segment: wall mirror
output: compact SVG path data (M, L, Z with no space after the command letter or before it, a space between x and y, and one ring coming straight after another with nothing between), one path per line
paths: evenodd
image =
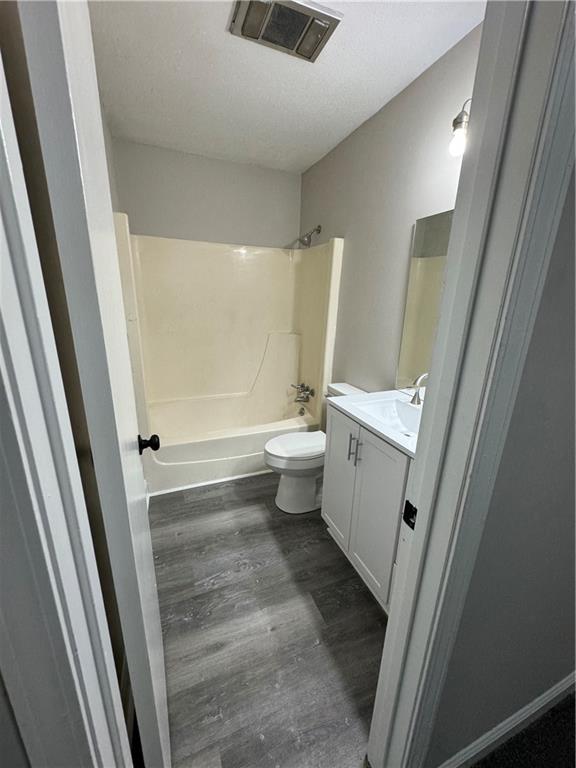
M409 279L404 318L403 330L396 382L396 388L404 388L410 386L421 373L429 371L438 322L443 285L446 259L452 220L453 210L451 210L417 220L414 227L411 252Z

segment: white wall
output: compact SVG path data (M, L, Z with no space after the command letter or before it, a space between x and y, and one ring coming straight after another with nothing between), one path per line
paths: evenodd
M434 768L558 683L574 669L574 458L574 189L572 185L565 208L504 451L482 541L449 666L426 764L427 768Z
M303 175L301 225L304 231L319 223L323 226L322 237L344 237L345 245L334 371L335 379L347 381L365 389L393 388L399 352L408 275L411 235L416 219L453 208L460 170L460 161L448 155L452 121L466 99L471 96L481 34L478 27L440 59L402 92Z
M118 209L118 195L116 181L114 159L113 141L106 119L104 111L102 109L102 120L104 139L106 159L113 211Z
M114 138L113 151L119 210L128 214L131 232L138 234L200 241L282 247L292 242L300 232L300 194L301 178L299 174L261 168L256 166L212 159Z

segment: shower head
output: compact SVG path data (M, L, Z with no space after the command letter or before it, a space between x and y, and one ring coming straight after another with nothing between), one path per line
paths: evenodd
M307 248L311 247L312 237L315 234L321 234L321 225L317 225L317 226L308 232L298 238L297 242L299 243L302 248Z

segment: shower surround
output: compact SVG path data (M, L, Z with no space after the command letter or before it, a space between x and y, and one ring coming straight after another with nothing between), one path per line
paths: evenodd
M212 243L131 235L127 215L114 214L139 424L141 434L159 433L162 447L157 454L146 452L142 458L151 494L264 470L263 449L268 438L290 431L316 429L321 424L324 394L331 377L343 247L340 238L305 250L296 250ZM289 385L304 381L317 393L307 404L295 403L295 390Z

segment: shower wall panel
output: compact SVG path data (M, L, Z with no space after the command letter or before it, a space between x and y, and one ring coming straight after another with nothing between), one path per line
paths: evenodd
M343 249L343 241L335 238L326 243L304 250L294 251L296 280L295 285L294 329L301 337L299 370L300 380L314 387L318 395L310 402L310 411L320 421L323 402L323 396L331 379Z
M253 388L264 360L270 333L292 332L295 278L292 252L288 250L200 242L141 236L132 236L133 256L138 263L137 293L143 343L144 371L148 399L153 402L195 397L248 394Z

